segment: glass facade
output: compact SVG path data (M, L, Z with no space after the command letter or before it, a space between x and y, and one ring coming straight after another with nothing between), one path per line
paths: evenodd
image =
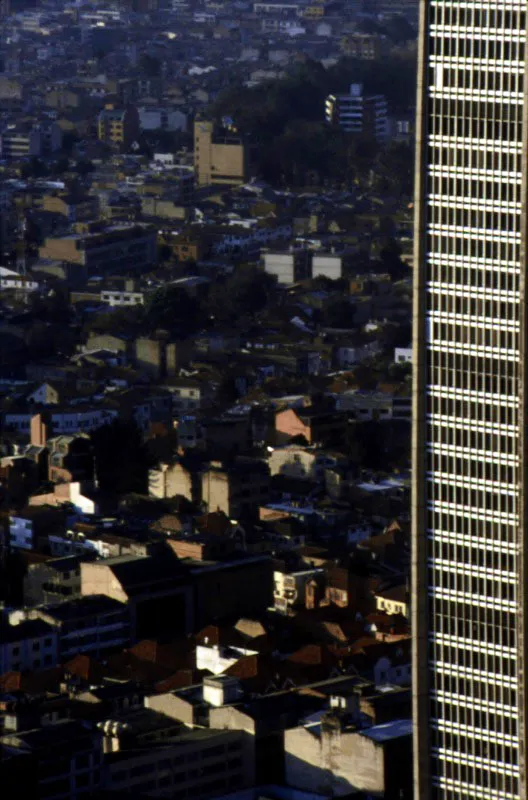
M521 400L523 338L524 254L523 214L524 90L527 0L423 0L421 30L421 140L419 144L417 210L421 240L417 246L415 301L417 372L414 389L424 397L415 404L414 457L415 491L423 496L413 533L424 540L414 548L420 563L415 574L415 591L428 595L414 618L424 644L414 657L427 661L420 682L421 702L416 745L428 750L419 757L416 800L511 800L524 797L520 779L521 640L519 636L521 516L521 424L525 424Z

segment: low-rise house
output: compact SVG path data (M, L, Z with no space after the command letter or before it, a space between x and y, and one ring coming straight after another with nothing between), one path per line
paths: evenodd
M395 348L394 353L394 363L412 363L413 355L412 350L412 346L407 347L399 347Z
M323 445L342 441L345 434L347 422L346 417L342 414L330 411L319 410L313 407L309 407L301 409L290 408L276 413L275 418L275 429L278 434L282 434L290 438L303 435L308 444L316 444Z
M149 495L161 499L171 498L177 496L183 497L195 504L201 502L201 479L196 465L184 457L173 463L159 463L156 467L149 470Z
M72 434L82 432L89 432L109 422L118 416L117 410L99 406L95 403L88 403L83 406L61 407L55 407L49 409L49 420L50 432L56 435L65 434ZM10 409L2 413L4 426L6 430L20 433L29 434L31 426L32 410L24 407L24 409L16 410Z
M32 495L29 499L29 506L35 507L40 506L59 507L65 505L80 514L94 514L98 512L98 504L91 494L88 487L78 482L59 482L54 485L53 492Z
M38 291L40 284L34 278L19 273L6 267L0 266L0 289L7 291L15 291L24 293Z
M291 444L286 446L272 448L268 460L271 476L284 475L292 478L313 480L319 482L324 482L326 470L344 467L347 463L347 459L343 454L320 449Z
M230 463L210 462L209 466L202 474L202 498L210 512L222 511L231 519L255 516L260 505L266 503L269 497L270 478L268 466L263 462L256 459L238 457Z
M36 775L37 785L37 796L42 798L67 797L78 800L84 795L86 790L89 795L99 793L103 785L103 763L102 736L99 731L88 728L81 722L70 720L62 720L53 724L24 731L6 732L0 738L0 747L8 748L10 752L31 757L31 767Z
M173 378L164 382L163 385L170 393L172 397L172 403L173 415L176 417L195 411L201 408L210 391L204 381L200 381L191 377L187 378L179 377L181 378Z
M101 302L107 304L112 308L117 307L133 307L139 305L144 305L145 300L145 296L143 292L108 290L101 291L100 298Z
M160 635L170 630L172 634L189 632L193 629L194 619L193 591L187 570L169 550L158 556L138 556L130 555L115 557L92 563L81 563L81 591L84 598L102 593L117 602L129 605L132 628L138 638Z
M358 421L411 420L412 409L410 393L398 394L390 394L380 391L376 392L360 391L343 392L337 399L337 407L341 410L349 410L354 412Z
M80 565L81 557L75 555L50 559L42 563L29 564L23 583L23 590L24 604L28 607L58 602L64 599L80 596L81 590Z
M234 554L227 556L226 560L211 562L186 562L194 586L195 600L195 624L198 629L216 620L228 620L238 617L242 608L246 614L260 617L273 603L273 565L271 557L267 555L244 555Z
M26 612L29 618L43 620L56 629L59 641L59 659L63 662L82 652L92 654L97 658L105 651L128 646L133 638L130 615L130 610L127 605L103 594L75 598L54 604L41 606Z
M155 747L147 746L111 753L105 757L105 768L107 785L113 792L162 793L170 792L172 797L178 792L184 791L188 796L202 800L214 796L248 788L254 785L254 755L251 744L241 731L217 730L212 729L198 730L184 731L161 742Z
M403 583L398 585L383 588L379 588L375 591L376 607L377 611L382 611L389 615L394 615L399 614L408 618L408 611L409 595L407 586Z
M308 583L313 581L317 584L317 579L324 575L324 569L317 568L290 572L274 571L274 605L277 610L284 613L297 607L306 607L307 591L307 587Z
M48 439L47 448L49 452L48 467L49 480L53 482L79 482L93 480L94 466L90 438L86 433L77 435L64 435Z
M51 624L41 619L27 619L11 625L7 620L0 622L0 674L13 671L37 671L51 668L59 663L59 639L56 628Z
M156 262L156 231L151 226L135 224L126 224L104 225L98 222L74 223L75 232L63 237L48 237L39 251L41 258L63 261L72 265L81 283L93 275L113 274L120 271L129 270L132 263L135 270L145 269Z

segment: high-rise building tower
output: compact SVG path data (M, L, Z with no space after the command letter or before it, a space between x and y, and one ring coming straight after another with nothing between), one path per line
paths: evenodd
M525 46L528 0L421 0L420 15L414 310L415 314L413 464L413 578L415 758L415 800L526 800L528 565L528 397L527 243L528 113Z

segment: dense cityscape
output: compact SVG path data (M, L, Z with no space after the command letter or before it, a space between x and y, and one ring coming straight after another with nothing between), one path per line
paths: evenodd
M412 326L418 0L0 0L0 798L226 800L430 800L413 790L411 524ZM444 800L518 797L499 788L498 792L433 795Z

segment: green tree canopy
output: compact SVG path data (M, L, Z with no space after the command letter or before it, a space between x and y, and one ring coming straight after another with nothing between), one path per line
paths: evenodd
M149 299L145 309L145 323L152 328L163 328L174 334L183 335L194 332L203 325L202 311L199 303L196 298L183 288L169 285L156 290Z

